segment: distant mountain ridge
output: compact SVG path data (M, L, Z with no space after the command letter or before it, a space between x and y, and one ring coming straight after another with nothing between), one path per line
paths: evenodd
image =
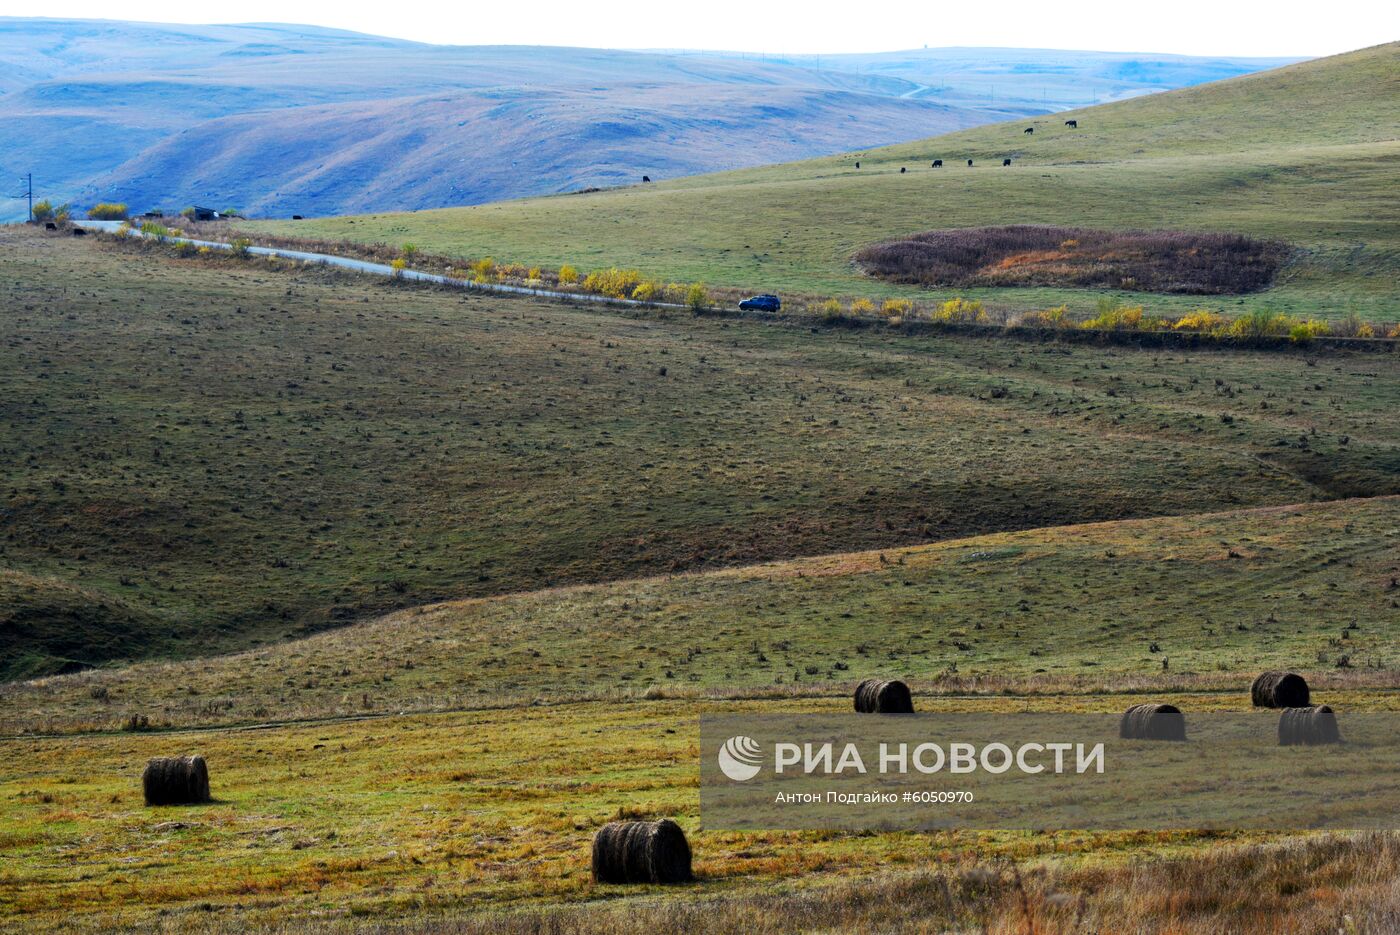
M930 87L920 94L935 95L949 103L966 105L990 100L1005 106L1038 105L1055 110L1069 109L1205 83L1279 67L1301 60L1294 57L1249 58L1222 56L1215 57L1042 49L977 48L958 47L863 55L822 56L822 66L834 70L856 70L866 75L900 78ZM799 65L806 61L802 56L783 59Z
M704 53L668 54L566 48L437 46L317 27L274 24L183 26L108 21L0 18L0 168L12 175L34 172L37 195L84 206L100 200L126 201L136 210L210 204L268 216L433 208L606 186L798 159L923 137L1054 109L1087 72L1127 60L1150 72L1171 66L1173 81L1190 82L1190 59L1065 52L1001 54L993 50L931 50L875 56L756 58ZM1248 71L1268 61L1199 59L1202 77L1215 77L1221 67ZM1142 83L1120 78L1105 83L1106 93L1139 93ZM0 220L22 216L21 202L0 200ZM1001 88L979 98L978 81L999 73Z

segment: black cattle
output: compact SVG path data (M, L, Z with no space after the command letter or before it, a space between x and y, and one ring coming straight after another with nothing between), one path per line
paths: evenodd
M1034 127L1027 127L1022 133L1030 134L1034 134Z
M291 219L294 220L302 220L304 219L302 215L294 214Z
M1077 120L1066 120L1064 125L1073 128L1077 128Z
M859 169L861 167L861 163L859 161L855 162L855 168Z
M71 230L71 235L74 237L81 237L87 235L87 231L80 227L73 227Z
M1012 164L1012 160L1009 158L1004 158L1002 165L1005 166L1009 166Z
M903 174L907 171L905 167L901 167L900 172L902 174Z
M646 175L645 174L642 178L642 182L645 183L650 183L651 181L650 177Z
M935 168L942 167L943 163L942 159L937 159L932 162L931 167Z
M968 159L967 162L967 166L969 167L973 167L974 163L972 159Z
M51 222L45 222L45 230L57 230L57 223Z

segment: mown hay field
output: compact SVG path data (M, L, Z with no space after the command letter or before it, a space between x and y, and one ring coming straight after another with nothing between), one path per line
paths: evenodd
M718 711L847 710L850 699L826 700L598 703L222 730L0 741L0 791L8 817L0 836L7 858L0 873L0 931L62 926L67 931L232 931L285 923L313 932L319 925L407 921L428 927L436 916L471 915L476 926L506 929L505 911L532 909L564 923L569 905L622 903L626 912L677 911L712 898L721 916L749 898L808 892L836 884L880 884L928 873L979 874L1013 860L1029 874L1083 868L1090 876L1076 885L1097 912L1128 898L1097 874L1127 873L1139 860L1224 860L1230 847L1287 838L1279 835L1176 832L741 833L705 831L698 812L698 715ZM691 840L697 883L673 888L595 885L590 878L590 840L598 826L616 818L675 817ZM150 809L142 804L140 772L148 756L197 751L209 761L212 804ZM1332 890L1243 894L1212 909L1239 931L1252 910L1336 911L1356 870L1341 874L1339 861L1362 853L1361 845L1343 843L1332 862ZM1132 696L944 700L923 710L1120 710ZM1396 695L1339 690L1323 697L1350 710L1397 708ZM1190 696L1188 710L1239 709L1247 690ZM1179 888L1152 921L1159 926L1190 916L1194 908ZM955 914L976 918L980 903L961 894ZM1311 879L1305 872L1288 870L1288 881ZM997 911L1014 920L1014 901Z

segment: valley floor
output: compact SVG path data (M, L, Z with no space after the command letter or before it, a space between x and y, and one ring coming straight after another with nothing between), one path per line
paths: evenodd
M1303 931L1336 931L1345 912L1396 911L1393 874L1400 865L1400 839L1387 836L1301 836L1195 832L736 833L704 831L696 797L697 716L718 711L846 710L847 699L772 701L628 701L153 734L116 733L0 742L0 794L7 803L0 930L238 931L263 926L419 920L414 930L433 931L432 919L457 917L468 931L516 931L508 912L541 912L567 930L619 931L632 912L674 920L718 913L698 930L739 931L735 918L785 898L856 904L843 930L860 930L862 913L895 911L863 904L863 888L929 887L928 877L948 879L959 893L922 923L903 912L873 917L915 929L942 930L944 918L971 926L982 912L1005 918L1007 930L1018 931L1009 866L1035 881L1035 914L1057 922L1044 931L1076 930L1049 894L1067 893L1074 912L1115 925L1133 911L1143 931L1257 931L1294 919ZM673 816L687 829L696 857L697 883L676 889L602 886L588 880L591 833L613 817ZM147 756L199 751L211 762L214 804L151 810L140 803L140 770ZM1141 696L938 698L926 710L1120 710ZM1185 885L1197 868L1233 862L1269 880L1270 890L1188 895ZM1339 687L1317 693L1340 710L1400 710L1397 694ZM1155 695L1194 711L1239 708L1243 692ZM1181 862L1146 894L1131 882L1169 860ZM779 914L764 930L790 930Z

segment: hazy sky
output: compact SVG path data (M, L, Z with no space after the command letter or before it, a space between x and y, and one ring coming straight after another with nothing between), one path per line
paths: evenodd
M1209 54L1317 56L1400 39L1400 3L1353 0L1160 0L1150 3L1116 0L832 0L803 3L762 0L594 0L580 3L557 0L510 0L498 3L370 3L353 0L240 0L232 4L203 5L183 0L54 0L24 10L4 0L0 13L190 23L218 21L308 23L430 42L456 44L536 44L623 48L688 48L807 53L887 51L925 46L996 46Z

